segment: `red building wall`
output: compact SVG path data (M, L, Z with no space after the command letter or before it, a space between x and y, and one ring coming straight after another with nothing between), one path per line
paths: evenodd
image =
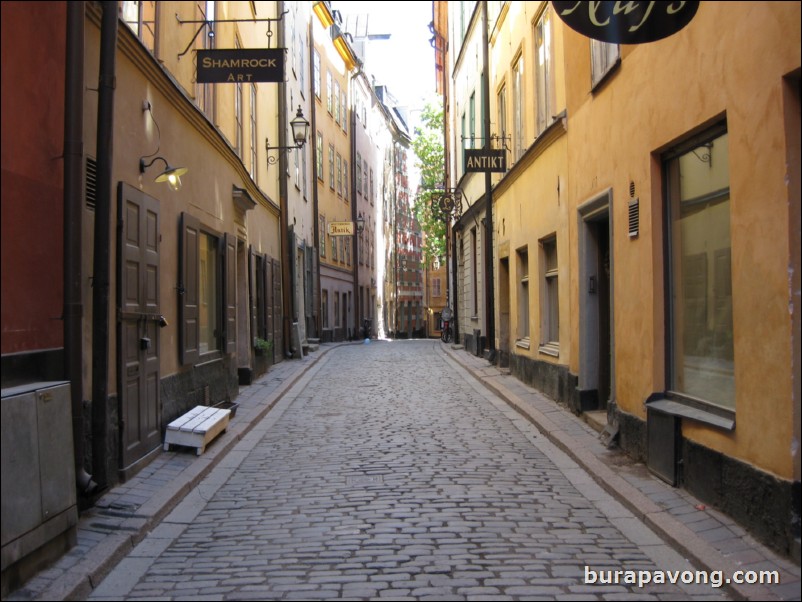
M1 201L2 293L2 354L62 347L63 267L63 156L66 2L1 2L2 51L2 156Z

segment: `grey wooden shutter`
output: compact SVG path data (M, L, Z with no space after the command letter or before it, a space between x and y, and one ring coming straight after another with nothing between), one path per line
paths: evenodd
M224 321L224 348L226 353L232 354L236 353L237 347L236 340L237 334L236 313L237 315L236 298L236 286L237 280L236 275L237 241L236 237L227 233L224 236L224 256L225 284L224 297L225 301L224 306L225 310Z

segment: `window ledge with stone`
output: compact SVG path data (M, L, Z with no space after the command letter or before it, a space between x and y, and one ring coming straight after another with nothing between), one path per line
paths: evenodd
M519 347L525 349L530 349L530 339L527 337L520 339L516 340L516 347Z
M539 353L555 357L559 357L559 343L549 342L550 343L541 344L538 349Z

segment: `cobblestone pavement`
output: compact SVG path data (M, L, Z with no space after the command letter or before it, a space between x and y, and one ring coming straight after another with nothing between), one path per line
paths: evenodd
M585 583L586 576L613 577L609 571L692 571L696 570L622 505L602 490L586 472L444 353L438 341L406 341L347 346L328 352L280 402L92 592L91 599L417 599L421 600L592 599L727 599L724 592L709 585L651 584L642 588L630 583L603 585Z

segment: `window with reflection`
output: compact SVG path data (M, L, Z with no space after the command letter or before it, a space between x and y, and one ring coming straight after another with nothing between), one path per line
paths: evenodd
M732 410L735 406L732 285L728 137L725 126L720 126L705 137L696 139L665 157L665 170L670 253L668 282L669 292L670 363L669 388L672 393Z

